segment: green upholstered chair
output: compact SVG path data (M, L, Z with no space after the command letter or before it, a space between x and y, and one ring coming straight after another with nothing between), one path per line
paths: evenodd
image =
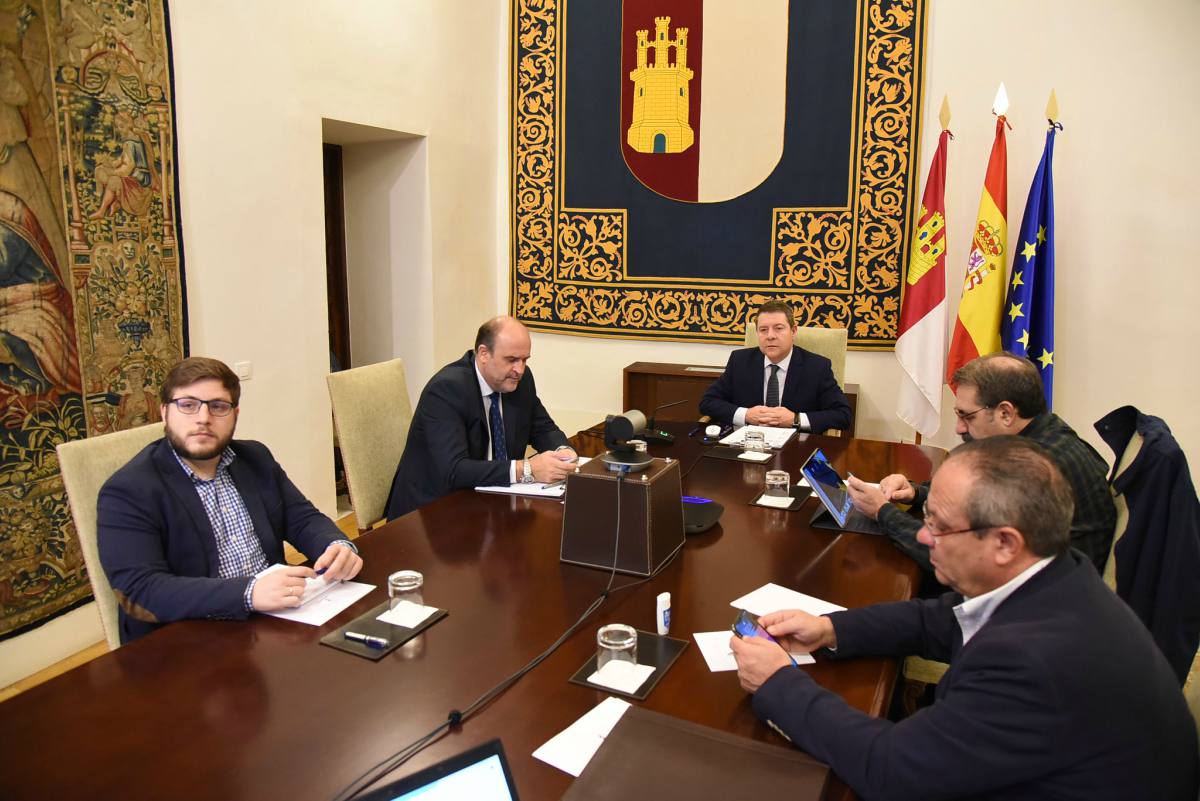
M402 359L397 359L329 374L327 378L336 432L351 502L360 532L368 530L383 518L392 480L404 449L412 415L412 410Z
M99 491L108 478L147 445L163 436L162 423L153 423L141 427L59 444L56 449L69 505L105 636L110 649L114 650L120 646L117 601L99 559L97 543L97 500Z
M804 349L830 359L834 376L841 388L845 389L845 365L848 346L848 332L845 328L835 329L820 327L798 327L794 339L794 344ZM745 344L749 347L758 347L758 339L753 319L747 325L745 336Z

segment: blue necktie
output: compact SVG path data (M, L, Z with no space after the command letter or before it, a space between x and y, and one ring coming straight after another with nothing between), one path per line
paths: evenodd
M500 392L493 392L490 396L490 413L489 413L493 455L493 459L499 461L508 461L504 430L500 409Z
M778 377L779 366L775 364L770 364L771 373L767 381L765 405L769 407L776 407L780 405Z

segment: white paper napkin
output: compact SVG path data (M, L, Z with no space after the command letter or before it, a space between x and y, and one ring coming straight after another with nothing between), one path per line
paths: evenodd
M404 600L398 603L391 609L377 616L377 620L394 625L410 628L415 628L430 616L439 610L435 607L425 606Z
M653 665L641 665L623 661L614 660L609 662L601 669L588 676L588 682L619 691L634 694L641 686L653 673L655 669Z

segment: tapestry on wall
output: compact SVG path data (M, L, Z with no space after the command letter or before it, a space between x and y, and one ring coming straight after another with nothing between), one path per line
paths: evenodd
M56 443L154 422L159 418L156 390L167 370L185 351L180 247L177 228L173 114L165 6L158 0L0 0L0 638L21 632L87 600L91 593L54 451Z
M891 348L896 334L915 177L925 0L756 0L512 0L512 312L534 330L602 336L740 343L753 309L765 299L785 297L797 308L800 324L847 328L852 348Z

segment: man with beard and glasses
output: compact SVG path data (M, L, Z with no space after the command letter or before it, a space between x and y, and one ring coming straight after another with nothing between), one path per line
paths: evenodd
M121 642L127 643L171 621L194 618L244 619L253 611L268 612L299 606L306 581L321 574L326 582L354 578L363 565L354 545L298 491L264 445L254 441L233 439L240 395L240 380L226 364L214 359L193 356L180 362L169 371L160 393L164 438L146 447L107 481L98 496L98 545L101 561L118 600ZM284 563L284 539L314 561L312 567L289 566L255 578L268 565Z
M1093 447L1080 438L1070 426L1047 408L1038 367L1028 360L1005 352L972 359L954 374L956 431L965 442L1000 435L1019 435L1044 446L1072 488L1075 509L1070 531L1070 545L1086 555L1098 572L1103 573L1116 525L1116 511L1106 478L1108 464ZM914 484L901 474L890 474L880 481L878 488L851 476L848 482L849 493L857 509L879 521L894 544L932 575L928 548L916 540L922 521L894 506L895 502L912 504L913 511L920 512L929 491L929 483Z

